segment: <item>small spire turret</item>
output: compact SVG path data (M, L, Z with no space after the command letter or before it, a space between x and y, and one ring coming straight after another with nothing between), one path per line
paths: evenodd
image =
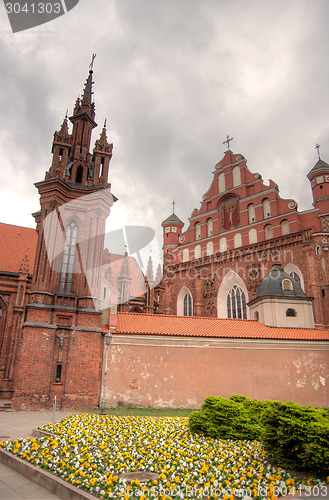
M146 277L149 283L154 283L153 265L151 254L148 261L147 268Z

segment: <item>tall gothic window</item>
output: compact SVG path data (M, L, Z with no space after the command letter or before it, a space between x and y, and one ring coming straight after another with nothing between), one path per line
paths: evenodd
M195 249L194 250L194 258L197 259L201 258L201 247L200 245L196 245Z
M233 187L239 186L241 183L241 173L240 168L241 167L237 166L233 168Z
M185 262L189 261L189 249L187 248L186 247L183 251L183 262Z
M271 217L271 216L270 200L267 198L266 198L262 201L263 209L263 214L265 219Z
M201 225L198 221L195 225L195 228L196 240L201 239Z
M213 249L213 242L211 241L210 240L207 244L206 250L207 252L207 256L209 256L213 255L214 250Z
M83 168L80 164L77 169L76 178L76 183L80 183L81 184L82 182L83 172Z
M282 235L286 235L290 233L289 225L289 221L286 219L285 219L281 221L280 225L281 229L281 233Z
M225 191L225 173L222 172L219 176L218 178L219 192L220 193Z
M220 239L220 252L228 251L227 250L227 241L225 237L224 237Z
M267 224L264 228L265 235L265 239L267 240L273 238L273 230L271 224Z
M186 294L184 298L184 316L192 316L192 302L191 295L187 293Z
M234 285L230 291L227 296L227 317L230 318L243 319L247 319L246 301L245 294L239 286Z
M75 254L77 233L77 225L72 221L68 226L66 230L63 257L61 272L60 283L60 290L63 291L70 292L71 290L72 278Z
M249 204L248 207L249 223L252 223L256 221L255 211L255 207L254 204Z
M207 224L207 233L208 237L212 236L213 232L213 224L212 219L208 219Z

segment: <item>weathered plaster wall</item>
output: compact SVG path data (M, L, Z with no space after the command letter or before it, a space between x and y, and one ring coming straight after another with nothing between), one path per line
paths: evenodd
M107 406L129 405L146 407L199 408L207 395L226 397L238 393L254 398L293 401L306 405L329 406L329 342L289 341L205 339L197 339L128 335L117 334L114 338L109 350L106 401Z

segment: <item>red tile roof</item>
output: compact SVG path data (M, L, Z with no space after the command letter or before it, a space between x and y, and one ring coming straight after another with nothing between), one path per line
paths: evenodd
M321 330L297 328L278 328L266 326L255 320L223 319L219 318L199 317L191 317L128 313L118 313L116 333L127 334L160 335L172 336L224 338L249 339L298 340L329 341L329 330Z
M0 271L2 271L18 273L25 255L27 252L29 263L29 271L32 275L34 263L37 243L37 234L35 229L28 228L1 223L0 224Z

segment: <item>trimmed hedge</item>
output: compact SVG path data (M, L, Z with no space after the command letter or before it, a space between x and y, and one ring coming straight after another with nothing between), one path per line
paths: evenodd
M189 418L189 427L192 432L201 434L215 438L243 440L259 440L261 436L261 428L259 423L252 417L247 405L233 399L229 399L214 397L208 397L203 405L201 410L193 412Z
M329 420L327 410L317 409L310 406L304 407L296 403L290 402L281 402L275 401L266 410L262 416L264 431L262 439L263 443L271 458L280 466L297 470L302 470L306 469L325 476L329 474Z
M189 418L189 427L192 432L219 439L250 440L261 440L271 459L279 466L296 470L306 470L324 476L329 475L329 418L328 409L316 409L310 406L305 407L293 402L267 401L254 400L242 395L234 395L229 398L213 397L207 397L200 410L192 413Z

